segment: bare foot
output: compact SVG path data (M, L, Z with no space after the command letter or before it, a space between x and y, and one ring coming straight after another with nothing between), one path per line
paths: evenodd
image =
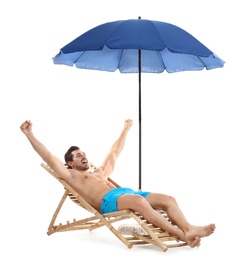
M202 237L206 237L214 233L215 228L215 224L209 224L211 225L201 226L191 226L191 228L186 232L185 233L185 239L189 246L192 247L196 247L200 245L200 242Z
M193 241L188 241L187 239L187 243L188 243L190 247L194 248L195 247L199 247L200 245L201 238L197 236L198 237L195 237ZM190 243L192 244L189 244Z
M179 239L187 243L191 248L197 247L201 246L200 245L201 238L198 236L192 236L192 235L191 233L189 237L187 234L189 233L187 231L186 234L181 230L177 236L179 237Z
M201 238L197 236L195 237L188 237L190 238L183 236L185 237L179 237L180 239L181 240L187 243L191 248L198 247L200 246Z

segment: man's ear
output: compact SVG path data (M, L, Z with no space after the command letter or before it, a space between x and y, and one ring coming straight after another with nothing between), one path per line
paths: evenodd
M69 166L72 168L73 168L73 161L68 161L67 164Z

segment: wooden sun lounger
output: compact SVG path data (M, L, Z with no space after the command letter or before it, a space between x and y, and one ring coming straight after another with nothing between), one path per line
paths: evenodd
M169 248L185 246L188 244L179 240L177 237L173 236L159 228L154 226L146 221L139 213L131 210L123 210L106 214L102 214L95 209L80 196L77 193L74 189L63 180L59 178L47 164L43 163L40 165L55 177L64 187L64 193L54 213L48 228L47 234L50 235L57 232L71 231L84 229L93 230L105 226L121 241L129 248L131 248L135 245L151 244L160 247L165 252ZM89 217L79 220L73 219L73 221L68 221L64 224L55 224L58 215L64 203L67 198L68 198L76 204L81 207L89 213ZM117 228L112 224L126 219L134 219L135 226L139 225L144 232L144 234L132 230L131 234L126 234L122 232L122 228ZM159 210L160 213L167 219L169 219L165 211ZM110 179L115 185L119 187L115 182Z

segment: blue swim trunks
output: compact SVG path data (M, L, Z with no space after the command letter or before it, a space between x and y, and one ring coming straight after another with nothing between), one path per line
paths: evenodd
M114 188L105 195L103 199L101 204L100 213L104 214L105 213L113 212L118 211L117 205L117 201L120 196L124 194L132 194L139 195L145 198L151 192L135 191L129 188Z

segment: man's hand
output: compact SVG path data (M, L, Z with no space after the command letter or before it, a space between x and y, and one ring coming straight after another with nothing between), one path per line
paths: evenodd
M32 132L32 124L30 120L26 120L25 122L21 124L20 128L22 132L26 135L27 135L27 134Z
M125 119L124 128L125 130L129 130L130 128L133 124L133 120L129 119L127 119L126 121Z

